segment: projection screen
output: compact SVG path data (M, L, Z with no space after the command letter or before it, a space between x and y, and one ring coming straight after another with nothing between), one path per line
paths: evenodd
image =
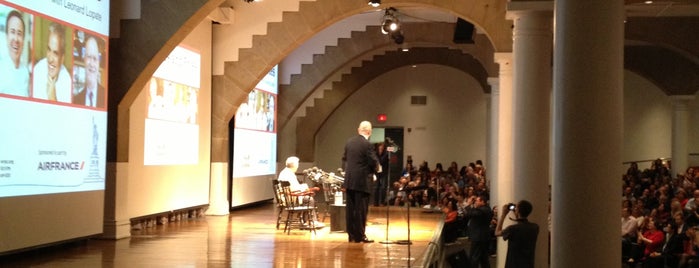
M0 126L0 241L0 254L31 247L98 234L102 232L106 157L109 14L110 1L70 0L37 1L23 0L0 1Z

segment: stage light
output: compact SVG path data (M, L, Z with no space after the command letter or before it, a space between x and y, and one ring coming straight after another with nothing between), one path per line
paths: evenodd
M382 21L381 29L383 34L386 34L394 32L399 30L400 28L400 23L398 19L395 14L396 10L395 8L391 7L387 9L386 8Z
M380 6L381 2L380 0L370 0L368 3L368 5L371 5L372 7L376 7Z
M394 41L395 43L400 45L401 44L404 42L404 36L402 32L403 31L393 31L390 36Z
M395 21L391 19L385 19L383 23L382 24L382 32L383 34L387 34L393 32L395 32L399 27L398 23Z

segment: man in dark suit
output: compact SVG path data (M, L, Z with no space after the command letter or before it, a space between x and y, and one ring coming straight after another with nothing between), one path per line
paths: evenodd
M100 51L98 42L96 38L88 35L85 42L85 52L84 56L85 66L85 85L82 91L73 97L73 103L93 107L104 108L105 96L104 97L105 92L104 87L99 83L100 77Z
M358 128L358 135L351 138L346 142L344 154L342 159L345 172L345 179L342 186L346 192L346 225L349 242L364 243L371 243L374 241L367 238L365 234L370 193L374 174L379 166L377 157L372 145L368 140L372 130L372 126L370 122L366 121L362 121Z
M468 234L471 241L470 257L471 263L471 267L489 268L489 248L491 240L490 222L491 222L493 215L492 211L488 205L486 197L483 194L471 200L470 205L466 211L464 218L468 223Z

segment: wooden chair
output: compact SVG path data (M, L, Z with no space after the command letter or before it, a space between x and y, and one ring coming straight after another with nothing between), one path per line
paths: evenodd
M291 192L290 183L286 181L280 181L282 192L282 196L286 205L285 210L287 213L287 217L285 223L285 227L284 231L289 235L293 225L297 225L300 230L303 226L302 218L306 218L307 228L315 234L315 223L313 220L312 213L314 213L315 208L301 203L298 199L306 195Z
M278 231L282 217L283 212L286 211L286 203L284 199L283 197L282 199L282 189L280 183L277 179L273 179L272 182L273 191L276 204L276 208L278 213L277 215L276 224L276 228Z

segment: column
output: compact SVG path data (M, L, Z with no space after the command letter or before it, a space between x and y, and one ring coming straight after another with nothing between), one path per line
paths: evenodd
M510 198L513 194L513 158L512 154L513 136L512 81L512 53L495 53L494 58L495 62L499 64L499 95L497 119L497 125L498 129L497 134L497 157L496 176L491 183L496 182L490 192L497 192L496 199L491 198L490 206L494 205L500 207L504 204L510 202ZM504 267L504 263L507 250L507 246L502 239L498 239L497 246L497 267ZM506 225L512 223L506 222Z
M490 195L490 200L498 200L498 195L497 191L493 191L492 189L497 189L497 175L498 177L497 168L498 129L499 91L499 79L495 77L491 77L487 79L487 81L491 88L491 92L488 96L487 119L487 128L486 161L485 166L490 168L486 170L486 178L489 184L489 189L491 189Z
M516 203L522 200L527 200L532 203L534 209L527 219L538 224L540 229L536 244L535 267L545 267L548 263L548 227L549 167L551 135L551 85L552 73L551 60L553 37L552 27L553 13L553 2L511 2L508 6L507 17L514 21L513 42L513 91L514 139L512 152L514 159L513 195L509 197L509 202Z
M688 136L689 132L688 123L689 114L688 105L689 101L694 99L694 95L677 95L675 96L670 96L673 106L672 129L672 160L671 173L673 177L685 172L688 167Z
M620 215L619 174L622 159L623 111L623 81L624 9L622 1L597 0L557 0L555 7L553 94L553 154L551 267L620 267L621 251L619 232Z

